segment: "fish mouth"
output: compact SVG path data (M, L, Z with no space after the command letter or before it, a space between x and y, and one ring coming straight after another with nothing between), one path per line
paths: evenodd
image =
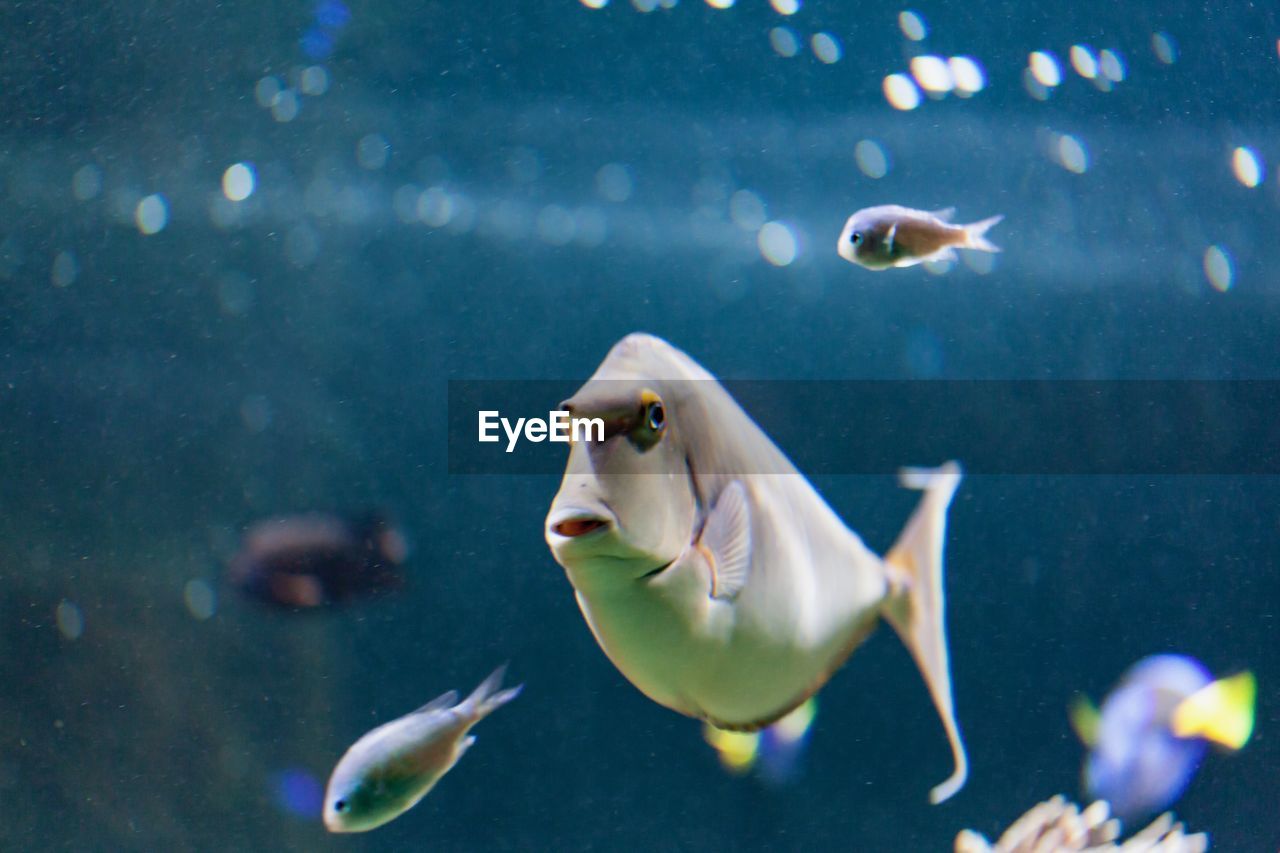
M550 534L567 539L577 539L606 529L613 525L613 520L599 513L577 508L569 508L556 513L548 520L547 528Z

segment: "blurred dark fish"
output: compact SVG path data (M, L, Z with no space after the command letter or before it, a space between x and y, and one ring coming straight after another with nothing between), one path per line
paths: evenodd
M401 581L400 567L409 553L406 538L398 526L376 513L351 518L323 512L276 517L259 522L248 528L239 551L229 563L229 580L244 592L272 604L288 608L312 608L337 603L399 585Z
M954 224L950 221L954 213L954 208L931 211L922 211L895 205L883 205L856 211L847 221L839 238L837 248L840 256L867 269L878 270L894 267L905 267L933 260L956 260L955 249L967 249L997 253L1000 249L985 238L985 232L1002 220L1004 216L998 215L970 224Z
M1107 800L1116 816L1126 819L1144 817L1166 809L1178 799L1197 770L1209 741L1231 749L1241 749L1249 738L1253 728L1256 685L1253 673L1247 672L1215 681L1203 665L1191 658L1178 655L1160 655L1144 658L1128 670L1098 710L1083 696L1071 707L1071 721L1078 735L1090 749L1084 768L1084 784L1090 797Z

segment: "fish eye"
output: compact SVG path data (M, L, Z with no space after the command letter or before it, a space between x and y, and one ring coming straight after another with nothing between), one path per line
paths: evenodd
M663 430L665 426L665 410L661 401L653 401L648 404L646 411L646 423L649 428L655 432L659 432Z
M863 236L861 232L856 231L851 234L850 238L850 242L855 246L860 244L863 240Z
M346 810L348 804L345 800L341 799L334 802L334 809L338 812L342 812Z

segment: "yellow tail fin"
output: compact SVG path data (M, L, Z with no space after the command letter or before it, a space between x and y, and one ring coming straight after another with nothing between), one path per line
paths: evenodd
M1185 699L1175 708L1171 721L1171 730L1178 738L1201 737L1232 749L1240 749L1247 743L1254 725L1256 693L1256 680L1253 673L1247 671L1237 675L1215 681Z
M953 775L930 791L930 802L937 804L953 796L966 782L968 770L967 758L954 713L945 630L945 605L943 585L943 551L948 507L961 479L960 466L952 461L936 469L904 469L899 477L903 485L925 491L919 504L885 560L893 589L886 603L885 616L913 656L928 688L951 746L955 767Z

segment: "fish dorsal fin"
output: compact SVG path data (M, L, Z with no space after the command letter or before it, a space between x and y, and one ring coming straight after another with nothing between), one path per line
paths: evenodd
M889 229L886 235L886 241L885 245L887 253L892 254L894 248L894 244L898 223L896 221Z
M732 600L743 587L748 579L751 543L750 512L745 488L741 482L735 480L721 492L704 527L698 544L710 561L712 573L712 598Z
M948 207L937 210L930 211L930 215L944 222L950 222L954 217L955 211L955 207Z
M459 697L457 690L450 690L425 704L414 712L416 714L422 714L449 708L457 704Z
M1171 730L1178 738L1200 737L1235 750L1242 748L1249 739L1254 725L1256 694L1256 678L1251 672L1246 671L1237 675L1215 681L1185 699L1175 708L1171 720Z

